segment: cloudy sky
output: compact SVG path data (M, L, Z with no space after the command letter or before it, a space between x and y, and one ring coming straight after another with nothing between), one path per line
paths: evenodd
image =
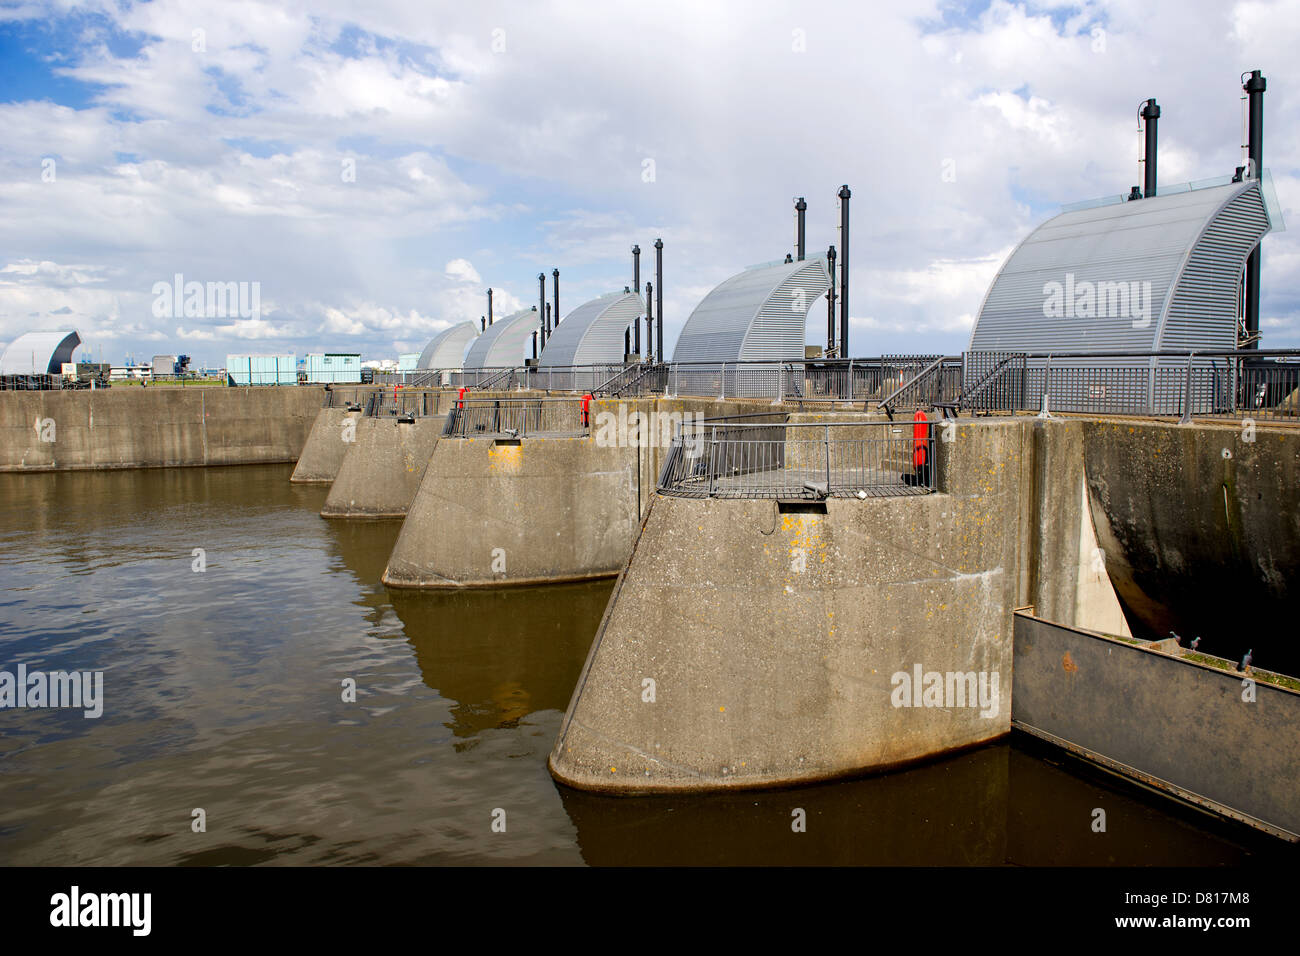
M1261 68L1267 77L1265 158L1292 230L1264 240L1262 309L1266 346L1300 347L1300 96L1294 49L1300 34L1300 1L1146 0L1089 3L801 2L433 2L410 0L209 0L0 2L0 344L28 330L72 327L104 361L178 351L219 367L228 352L356 350L373 359L420 349L439 328L483 314L487 286L494 287L498 315L536 301L538 270L561 269L563 309L631 282L630 245L641 244L644 282L657 236L665 241L666 342L672 343L691 309L712 286L750 264L781 258L793 245L792 197L807 196L810 251L837 242L837 187L852 186L852 352L961 352L989 281L1016 242L1064 203L1122 192L1141 180L1136 110L1148 95L1161 101L1161 185L1227 174L1242 160L1241 72ZM154 283L185 281L260 283L258 316L191 316L159 306ZM808 341L824 338L824 304L811 312Z

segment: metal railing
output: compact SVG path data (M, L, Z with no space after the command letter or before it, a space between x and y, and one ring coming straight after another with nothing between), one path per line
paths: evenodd
M913 438L913 426L877 421L824 423L760 423L723 419L681 424L666 456L657 487L662 494L681 497L798 500L926 494L934 491L934 422L924 426L925 438Z
M553 437L587 434L589 421L589 408L583 399L528 398L524 399L467 399L457 402L449 412L443 430L443 437L469 438L503 436L511 439L545 435Z
M1058 354L1004 351L969 351L960 356L895 355L867 358L773 362L624 364L560 367L526 366L436 373L445 387L583 393L621 397L660 395L728 399L770 399L798 404L843 403L879 408L889 414L921 407L989 414L1042 411L1044 399L1050 411L1177 418L1251 418L1276 421L1300 421L1300 350L1176 351L1154 352L1099 352Z
M67 385L62 375L30 373L0 375L0 391L32 391L55 390L63 388Z
M371 417L423 418L437 416L439 392L429 389L386 387L375 389L365 396L363 404L363 416Z
M914 376L877 403L877 407L885 412L892 419L895 408L954 407L960 400L963 370L962 357L938 357Z
M1239 350L1216 352L1181 351L1068 353L967 353L964 357L968 384L958 404L974 412L1003 413L1027 411L1176 418L1185 423L1195 419L1250 419L1266 421L1300 421L1300 352L1293 350Z

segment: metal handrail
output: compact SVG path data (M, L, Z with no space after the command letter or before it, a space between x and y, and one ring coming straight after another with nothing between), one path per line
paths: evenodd
M500 399L465 399L457 401L447 416L442 435L446 437L464 438L501 436L512 439L544 435L582 435L588 433L590 413L588 403L579 398L504 398Z
M951 361L951 357L941 356L910 380L901 385L886 398L877 403L877 408L883 410L892 418L893 405L897 398L909 390L919 386L924 379L942 368L945 362Z
M925 438L915 439L912 427L885 421L793 423L753 423L714 419L680 425L659 472L658 492L676 497L762 499L816 501L828 498L859 498L923 494L935 491L934 423L925 424Z

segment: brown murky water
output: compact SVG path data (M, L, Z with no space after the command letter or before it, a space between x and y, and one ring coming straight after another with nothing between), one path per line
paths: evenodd
M918 864L1234 864L1272 857L1273 844L1068 764L1014 739L902 772L810 788L706 797L609 798L568 791L552 782L544 763L607 600L612 583L440 594L388 591L378 582L401 522L329 522L318 516L328 488L290 485L288 465L0 476L0 669L103 671L103 715L89 720L80 710L0 709L0 862L7 864ZM1107 833L1091 832L1094 807L1107 809ZM807 811L807 833L791 832L792 809ZM494 811L505 811L506 832L492 832ZM206 833L191 829L195 809L205 812ZM356 703L341 699L348 679L356 682ZM193 570L200 548L207 569Z

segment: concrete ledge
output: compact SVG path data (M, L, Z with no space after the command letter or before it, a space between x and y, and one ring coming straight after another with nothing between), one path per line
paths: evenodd
M442 418L418 418L410 423L401 423L392 417L380 418L362 418L357 421L356 441L348 448L321 513L323 517L339 518L358 517L400 517L405 515L420 486L427 465L438 442L443 426Z

